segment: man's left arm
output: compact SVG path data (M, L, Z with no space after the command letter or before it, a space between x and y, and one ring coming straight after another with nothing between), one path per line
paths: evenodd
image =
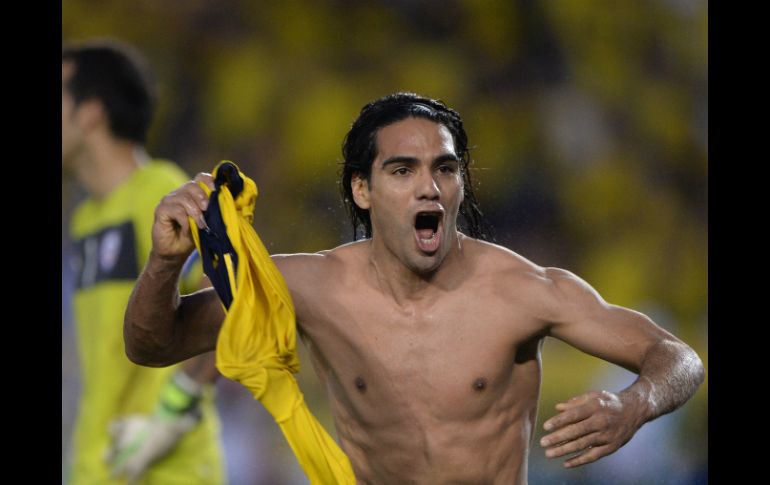
M692 397L704 378L704 370L701 360L692 348L639 312L608 303L587 283L570 272L555 268L547 268L545 274L548 285L543 302L547 308L548 334L587 353L618 365L640 375L632 385L617 393L605 391L585 393L555 406L559 413L544 423L545 430L550 433L541 439L541 445L546 448L546 457L553 458L576 452L582 452L564 463L567 468L587 464L612 453L628 442L643 424L676 409Z

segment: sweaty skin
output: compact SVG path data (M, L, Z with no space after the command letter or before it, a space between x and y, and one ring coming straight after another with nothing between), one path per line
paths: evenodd
M423 118L408 118L379 129L371 178L353 177L354 202L370 212L373 238L317 253L272 256L292 293L301 337L309 349L313 366L327 391L341 445L350 458L358 483L526 484L528 455L534 432L541 374L540 351L545 336L556 337L583 351L640 374L638 381L619 393L589 392L557 406L558 414L545 422L548 433L541 443L550 458L581 451L564 466L587 464L618 449L647 421L678 407L692 395L703 377L700 360L689 347L638 312L606 303L587 283L566 270L540 267L504 247L469 238L457 231L455 222L462 197L462 179L449 130ZM191 249L187 215L199 221L206 204L202 190L192 181L163 200L156 211L155 246L127 310L124 331L129 358L144 365L165 365L214 348L217 332L224 316L213 289L180 297L174 288L179 266ZM434 236L416 223L418 213L431 213L437 220ZM195 178L213 187L210 176L201 173Z
M499 283L507 281L519 287L537 285L536 267L500 248L461 236L457 251L458 268L465 276L432 286L419 297L398 303L381 285L371 259L372 244L366 240L317 255L295 255L275 258L291 289L304 341L309 348L314 368L327 389L341 445L350 458L360 483L379 483L378 478L399 483L524 483L526 475L528 450L535 424L540 375L540 348L545 328L522 296L503 291Z

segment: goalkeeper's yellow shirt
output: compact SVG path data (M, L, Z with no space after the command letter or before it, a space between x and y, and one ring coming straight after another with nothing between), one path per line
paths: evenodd
M123 334L124 312L135 282L149 255L154 210L161 198L190 179L176 165L166 161L151 161L137 170L104 200L87 199L76 210L69 228L75 249L73 269L76 277L73 307L76 326L82 389L73 440L73 460L70 476L71 484L115 484L123 482L108 479L110 470L103 458L110 443L108 428L110 421L119 416L133 413L152 414L158 400L160 390L178 366L157 369L139 366L130 362L125 354ZM206 391L202 401L203 419L197 427L182 439L177 448L150 468L141 484L179 485L224 483L224 471L218 435L220 425L215 412L212 391ZM202 274L198 263L196 271L185 280L198 282Z

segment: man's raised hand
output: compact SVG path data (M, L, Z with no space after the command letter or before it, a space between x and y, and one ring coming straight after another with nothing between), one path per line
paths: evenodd
M202 228L207 227L203 215L208 205L208 197L198 182L203 182L214 191L215 186L213 179L209 173L199 173L193 180L186 183L178 189L165 196L155 210L155 218L152 231L153 252L158 256L164 259L185 260L195 247L190 230L188 216L192 218Z

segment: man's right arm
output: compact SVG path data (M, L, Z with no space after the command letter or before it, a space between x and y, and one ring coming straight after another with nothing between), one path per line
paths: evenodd
M126 353L130 360L141 365L156 367L168 366L205 352L215 349L218 332L224 317L224 312L213 288L208 288L189 295L181 296L178 289L178 280L185 261L195 247L190 231L188 216L193 218L200 227L206 227L203 215L208 203L208 196L198 185L199 181L207 184L211 189L215 188L210 174L198 174L193 181L187 183L162 199L156 210L152 233L153 246L147 262L135 286L127 306L124 322L124 336Z

